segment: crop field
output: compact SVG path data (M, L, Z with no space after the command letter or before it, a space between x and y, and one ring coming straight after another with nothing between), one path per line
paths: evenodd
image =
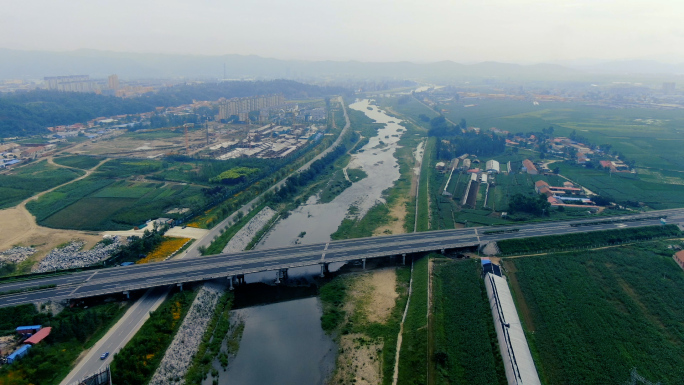
M102 158L95 157L82 155L75 155L71 156L60 157L54 158L54 162L61 165L85 170L95 167L98 163L102 161Z
M194 208L205 199L199 188L186 185L165 185L161 183L135 182L102 178L96 174L54 191L27 205L28 210L36 216L38 222L46 227L86 230L98 230L129 229L150 219L161 217L174 217L175 214L169 214L165 212L174 208Z
M506 384L506 381L486 291L479 272L479 263L476 259L452 262L435 260L433 285L434 311L434 358L437 368L437 384Z
M9 173L0 175L0 209L14 206L23 200L40 192L70 181L82 175L82 172L62 168L49 164L45 161L39 162L15 169Z
M467 108L460 104L450 104L439 107L449 110L448 116L451 120L465 118L469 125L484 128L495 127L515 133L537 131L553 125L558 136L568 136L573 130L596 144L611 144L614 150L621 152L629 159L635 160L638 165L660 169L684 171L684 154L680 151L684 143L681 128L684 124L684 118L678 110L659 110L635 108L611 109L596 107L575 103L543 103L539 106L535 106L528 102L512 101L497 101L477 100L477 106Z
M652 209L664 209L684 206L684 185L660 183L653 181L642 180L639 176L629 173L614 173L610 175L606 170L588 169L578 166L565 163L558 164L561 174L582 185L595 193L607 195L614 198L618 202L642 202Z
M663 384L681 384L684 377L684 297L680 294L684 283L684 272L671 258L672 252L665 247L670 241L660 241L631 246L584 252L511 259L505 262L518 307L523 319L542 381L551 384L596 384L623 383L629 380L631 368L636 367L639 373L654 383L659 381Z

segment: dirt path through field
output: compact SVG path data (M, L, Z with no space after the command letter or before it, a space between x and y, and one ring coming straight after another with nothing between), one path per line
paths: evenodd
M81 231L53 229L40 226L36 223L36 219L26 208L27 203L59 188L83 179L89 176L110 159L105 159L97 165L90 169L83 175L73 180L37 194L23 201L15 207L0 211L0 246L0 250L6 250L16 245L33 246L39 250L31 259L37 262L53 248L58 245L76 239L80 239L86 242L85 248L91 247L96 243L101 240L101 236L95 232L85 232ZM53 164L49 158L48 163Z

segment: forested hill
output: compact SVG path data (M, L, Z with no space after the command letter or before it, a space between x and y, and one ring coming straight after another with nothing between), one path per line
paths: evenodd
M155 93L147 94L137 98L125 99L109 96L80 93L38 90L25 93L11 94L0 96L0 137L26 136L47 133L46 127L84 122L97 117L138 113L152 111L157 107L169 107L192 103L193 100L216 100L222 97L229 98L282 93L287 99L299 99L311 97L321 97L345 93L345 89L333 87L323 87L286 80L247 82L238 81L213 84L181 85L167 88Z

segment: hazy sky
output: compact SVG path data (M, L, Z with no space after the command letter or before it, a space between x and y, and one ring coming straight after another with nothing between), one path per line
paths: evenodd
M62 51L83 48L136 52L207 54L249 54L286 59L389 61L401 60L420 61L452 60L462 62L490 60L529 63L591 58L605 59L648 58L679 60L684 58L684 24L681 20L684 10L683 0L410 0L116 0L0 0L0 48Z

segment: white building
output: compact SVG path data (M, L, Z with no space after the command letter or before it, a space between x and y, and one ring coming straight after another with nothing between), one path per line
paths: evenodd
M488 173L499 173L500 171L500 165L498 161L494 160L488 160L486 163L486 168L485 168Z

